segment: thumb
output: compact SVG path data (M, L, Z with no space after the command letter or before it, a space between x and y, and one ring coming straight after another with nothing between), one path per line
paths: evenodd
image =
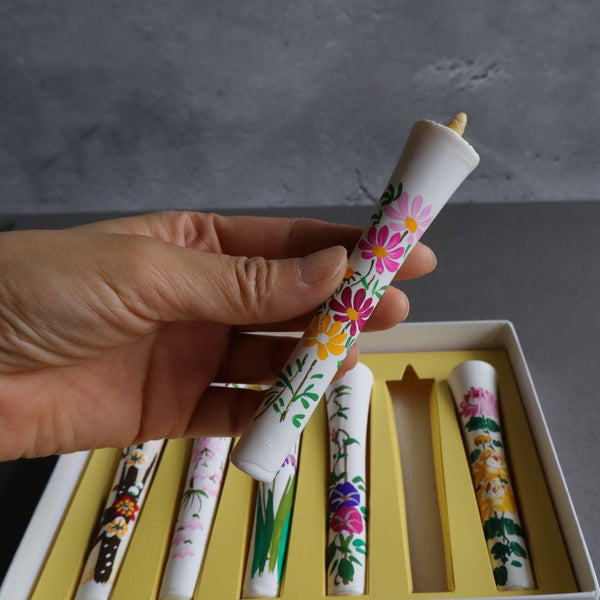
M333 293L342 279L347 265L347 250L341 246L331 247L301 258L279 259L268 260L261 257L238 257L202 252L165 244L167 251L162 258L159 276L151 278L150 293L143 301L161 321L207 320L237 325L272 323L293 318L315 309Z

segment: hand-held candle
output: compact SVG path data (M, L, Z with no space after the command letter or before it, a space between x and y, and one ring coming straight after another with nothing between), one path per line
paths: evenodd
M271 481L286 455L297 439L344 358L398 270L423 233L453 193L479 162L479 156L458 132L464 124L466 117L458 115L448 126L425 120L418 121L412 127L403 152L370 222L349 258L349 269L335 294L319 308L274 385L267 393L251 424L234 449L231 460L240 469L261 481Z

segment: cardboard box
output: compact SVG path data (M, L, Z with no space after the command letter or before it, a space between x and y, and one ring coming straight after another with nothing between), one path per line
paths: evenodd
M516 597L523 594L537 598L597 600L600 595L598 584L523 355L512 325L504 321L404 324L386 332L360 335L361 358L376 374L370 418L369 494L367 599ZM455 364L471 358L487 359L498 369L506 444L539 589L524 593L496 591L466 460L445 378ZM0 600L54 600L70 598L76 586L89 539L94 528L118 458L118 450L104 450L61 457L0 590ZM300 456L296 498L282 592L282 598L326 598L325 552L328 457L324 409L321 405L305 431ZM180 486L191 442L185 440L168 442L111 598L155 598L160 584L161 569L169 550L172 523L177 511ZM231 466L226 477L196 598L240 598L253 512L255 482ZM431 410L430 438L411 456L411 445L400 443L407 435L395 406L401 401L402 385L410 385L424 395ZM409 465L425 451L434 466L434 503L430 489L410 490L420 509L410 509L405 481ZM408 532L419 529L418 517L428 513L440 525L420 543ZM417 556L435 557L430 565L414 564Z

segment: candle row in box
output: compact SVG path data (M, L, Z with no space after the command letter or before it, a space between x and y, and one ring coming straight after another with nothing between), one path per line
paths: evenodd
M368 514L368 552L365 598L448 597L470 597L499 596L472 487L471 475L446 378L454 366L468 359L487 360L498 371L506 443L537 585L529 594L571 594L579 590L507 354L503 351L448 352L363 354L361 359L375 375L369 425ZM281 594L285 598L326 598L326 529L329 463L325 409L322 405L303 434L288 552ZM168 442L111 598L157 598L190 451L190 442ZM115 470L116 451L97 451L92 455L32 593L31 599L73 598L83 565L83 558ZM255 482L234 469L228 469L195 598L240 598L254 513ZM428 410L411 416L415 402Z

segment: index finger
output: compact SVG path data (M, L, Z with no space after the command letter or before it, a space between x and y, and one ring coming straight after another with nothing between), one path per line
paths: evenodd
M223 216L211 213L169 211L96 223L84 226L111 233L124 233L151 236L177 245L208 252L251 257L259 256L269 259L304 256L335 245L343 245L350 254L363 231L362 227L332 223L315 219L243 216ZM418 242L396 275L395 279L410 279L418 277L433 270L436 264L435 254L430 248Z

